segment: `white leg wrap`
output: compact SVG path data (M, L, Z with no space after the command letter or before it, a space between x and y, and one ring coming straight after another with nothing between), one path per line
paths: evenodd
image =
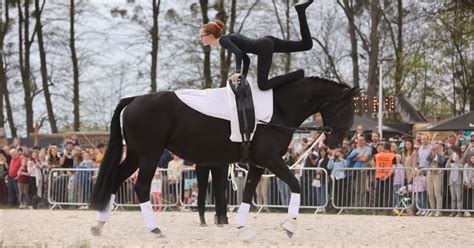
M291 194L288 211L288 217L291 218L297 218L299 212L300 200L300 194L298 193L291 193Z
M151 231L158 227L156 223L155 224L154 214L151 202L150 201L146 201L148 202L140 203L141 212L144 219L145 224L149 231Z
M242 202L239 208L236 219L236 227L242 227L246 225L247 225L249 212L250 206L251 205L243 202Z
M100 211L97 216L97 220L100 222L106 222L109 220L111 213L115 198L115 194L111 194L111 195L108 206L107 207L105 210L106 211Z

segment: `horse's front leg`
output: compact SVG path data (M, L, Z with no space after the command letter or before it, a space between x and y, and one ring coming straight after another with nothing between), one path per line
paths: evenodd
M250 165L243 194L243 199L241 203L237 214L236 221L236 227L240 230L238 235L240 239L252 239L256 234L246 227L248 220L250 205L257 186L262 175L264 171L264 169L256 167L255 165Z
M287 235L291 238L296 231L297 227L297 223L296 220L299 213L300 201L300 185L298 181L294 175L284 161L280 158L277 158L265 166L271 171L279 178L289 185L292 193L290 199L287 218L281 223L281 227L286 231Z

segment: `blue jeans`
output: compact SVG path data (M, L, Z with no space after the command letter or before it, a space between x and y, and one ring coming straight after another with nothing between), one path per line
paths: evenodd
M280 200L282 205L289 205L290 195L290 189L288 185L282 180L278 178L277 179L277 186L280 198Z
M12 177L8 176L8 203L9 207L13 207L17 205L18 205L19 199L19 190L17 182L17 180Z
M425 191L421 192L417 192L418 198L417 196L418 200L418 207L422 209L426 209L427 207L427 192Z
M321 186L318 188L314 187L315 193L316 202L316 206L324 206L326 202L326 185L321 182Z

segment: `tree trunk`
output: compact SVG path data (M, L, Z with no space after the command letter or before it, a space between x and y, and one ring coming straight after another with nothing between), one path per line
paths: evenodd
M7 69L7 65L3 63L4 61L4 42L7 31L8 33L10 23L9 14L8 4L5 4L5 20L1 19L0 20L0 128L4 127L5 116L4 111L4 95L7 92L3 90L6 88L7 80L7 75L6 73ZM3 10L1 14L3 15Z
M213 85L212 84L210 57L210 51L211 51L209 46L202 46L203 52L204 54L203 71L204 80L202 86L203 89L209 88ZM201 11L202 15L203 24L205 24L209 22L208 11L208 0L200 0Z
M74 131L79 131L80 127L80 110L79 87L79 71L78 60L76 52L75 43L75 5L74 0L70 0L70 31L69 44L71 52L71 56L73 68L73 103L74 107L73 109L74 119L74 123L73 127Z
M3 87L4 97L5 103L5 107L7 114L7 119L9 124L12 137L18 137L16 128L13 117L13 113L10 101L8 88L7 84L4 84Z
M292 6L290 6L290 1L288 0L286 0L286 13L285 11L286 17L286 35L285 39L288 40L290 40L290 10ZM285 69L284 67L285 73L289 73L291 69L291 65L292 59L291 53L286 53L285 56Z
M153 0L153 25L151 31L152 46L151 59L151 93L156 93L157 91L157 70L158 56L159 34L158 17L160 12L160 8L161 0Z
M395 81L395 94L399 94L401 92L402 88L402 81L404 70L404 62L403 39L403 16L404 18L403 9L403 1L401 0L397 0L397 24L398 28L397 41L395 54L396 56L396 63L394 79Z
M232 53L224 48L221 48L221 78L220 87L225 87L227 82L227 79L229 75L229 71L231 60ZM230 21L228 25L228 31L229 33L233 33L235 29L236 9L236 0L232 0L231 2L231 6Z
M23 16L23 12L21 8L21 1L17 0L19 19L18 28L19 26L19 63L21 74L22 81L24 92L24 98L26 117L26 130L27 136L34 132L33 125L33 110L32 103L33 101L32 90L31 74L30 69L30 51L31 43L29 39L29 0L25 0L24 7L24 18Z
M350 36L351 50L351 56L353 72L352 71L353 77L353 87L360 87L360 77L359 72L358 55L359 57L358 51L358 47L356 31L357 28L355 24L355 17L354 4L353 0L344 0L342 5L338 0L338 3L343 9L348 21L348 31Z
M372 97L377 96L378 87L384 87L378 83L378 77L377 77L379 54L379 39L378 32L379 34L378 28L380 21L380 12L378 0L372 0L370 4L371 27L370 36L369 64L368 75L368 83L367 94L369 99L372 99Z
M41 18L42 11L44 7L46 0L44 0L43 4L40 9L39 2L41 0L35 0L36 24L36 31L38 39L38 43L40 59L40 68L43 88L48 116L49 121L51 128L52 133L57 133L58 131L55 118L51 100L51 96L49 90L47 71L46 55L44 47Z

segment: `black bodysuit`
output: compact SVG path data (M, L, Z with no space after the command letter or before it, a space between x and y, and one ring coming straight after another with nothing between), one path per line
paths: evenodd
M219 40L220 45L225 48L234 53L236 62L236 72L241 73L247 77L250 61L247 53L255 54L258 56L257 73L257 81L258 85L261 90L267 90L279 86L282 82L278 76L269 80L268 77L272 62L273 53L287 53L310 50L312 47L312 41L304 10L300 11L297 10L300 26L300 30L302 37L301 41L282 40L272 36L267 36L257 39L251 39L242 35L233 33L231 34L221 36ZM242 60L244 65L242 71Z

